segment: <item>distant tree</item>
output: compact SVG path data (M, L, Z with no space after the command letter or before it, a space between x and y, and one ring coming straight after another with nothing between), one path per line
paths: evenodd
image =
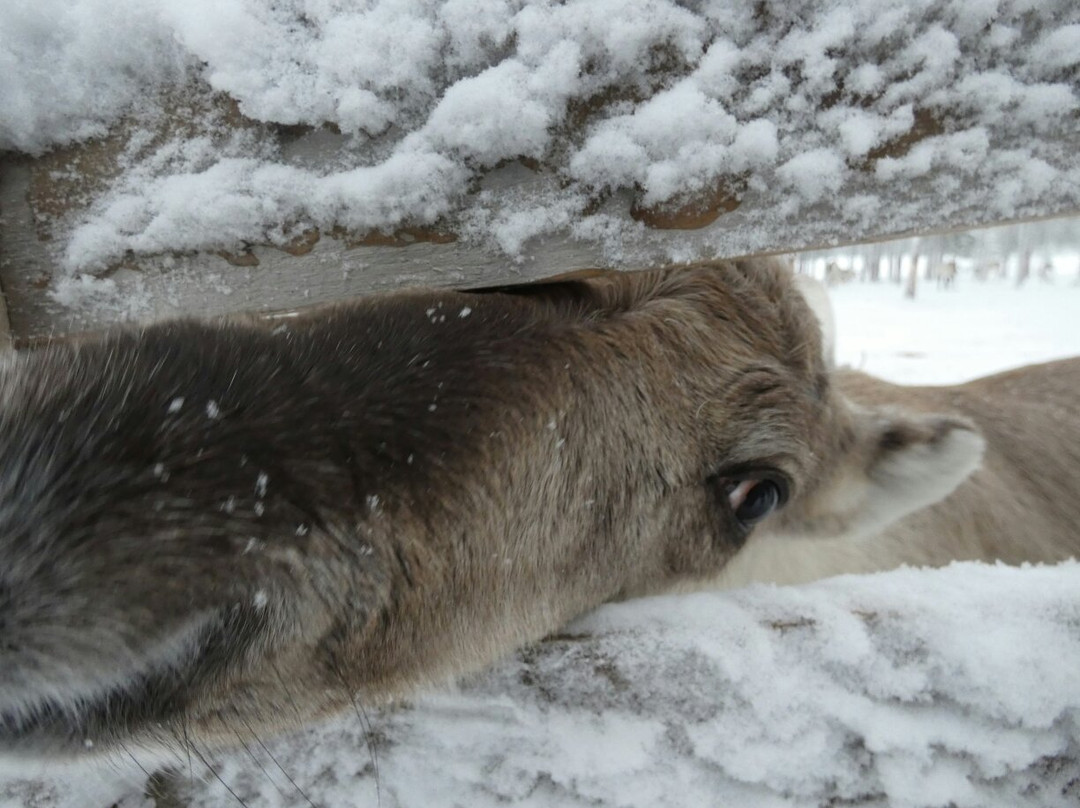
M910 267L905 288L905 296L910 299L914 299L916 295L917 287L921 247L921 239L917 238L912 241L912 247L910 251Z
M1016 281L1016 286L1019 287L1027 281L1031 274L1032 252L1030 248L1025 248L1020 251L1019 257Z
M863 254L863 263L862 267L861 280L865 281L878 282L880 275L880 267L883 251L883 244L878 242L867 245Z
M956 231L943 234L939 237L941 243L942 251L950 256L970 259L975 257L979 242L975 234L971 231Z

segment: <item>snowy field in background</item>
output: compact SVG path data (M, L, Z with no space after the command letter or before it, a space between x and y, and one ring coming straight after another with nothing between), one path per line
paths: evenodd
M794 588L753 587L739 592L653 599L603 608L571 628L571 635L526 651L463 685L394 709L347 716L301 733L214 758L218 779L196 768L189 793L179 803L160 801L157 808L283 807L544 806L737 806L741 808L835 805L1049 808L1080 803L1080 565L1021 570L964 563L942 571L904 570L876 576L852 576ZM956 290L941 291L926 283L915 301L905 300L898 285L853 283L834 290L841 359L899 382L947 383L1033 361L1080 354L1080 289L1069 276L1050 284L977 283L962 273ZM144 793L146 777L127 761L117 760L124 774L109 769L63 781L0 781L0 808L152 808ZM188 779L185 759L177 783Z
M980 282L961 271L953 289L939 289L933 281L920 280L916 301L904 299L900 286L886 282L872 283L852 282L829 290L837 321L837 361L897 383L920 385L952 384L1022 365L1080 355L1080 289L1075 272L1062 273L1052 284L1033 278L1018 289L1012 279Z

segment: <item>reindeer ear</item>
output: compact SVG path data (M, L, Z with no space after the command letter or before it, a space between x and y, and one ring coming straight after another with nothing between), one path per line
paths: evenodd
M822 538L859 538L875 534L908 515L945 499L979 467L986 443L971 421L955 416L913 414L891 410L870 409L857 412L854 443L836 460L829 476L800 506L793 508L783 533Z
M844 497L852 506L849 531L855 535L867 535L878 531L908 515L945 499L980 466L986 443L972 422L955 416L872 412L864 413L862 436L852 459L857 459L855 473L863 481L855 486L859 493L853 498Z
M910 417L895 417L884 419L872 434L874 442L867 471L872 491L871 498L883 500L873 505L879 512L893 514L888 522L940 501L949 495L980 466L985 447L985 441L974 425L965 419L951 416L930 415Z

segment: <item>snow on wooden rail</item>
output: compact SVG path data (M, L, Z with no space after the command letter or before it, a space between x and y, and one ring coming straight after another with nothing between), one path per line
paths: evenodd
M0 274L16 337L95 328L124 317L284 308L407 284L470 286L526 280L593 265L628 265L773 251L1080 210L1080 8L1068 0L1026 5L908 0L800 0L794 3L732 2L709 7L658 0L644 3L586 0L559 3L384 0L356 8L300 2L81 0L71 3L6 4L0 14Z

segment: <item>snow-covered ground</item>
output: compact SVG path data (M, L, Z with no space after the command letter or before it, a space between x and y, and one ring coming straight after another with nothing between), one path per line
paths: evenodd
M215 757L215 776L181 761L173 787L192 808L407 806L739 806L745 808L830 805L1020 807L1076 806L1080 797L1080 565L1021 569L963 563L944 570L844 577L792 589L758 586L735 592L652 599L604 607L568 629L566 635L519 654L467 682L390 709L348 714L317 728ZM1069 277L1050 284L979 283L962 274L955 291L924 286L912 302L894 284L851 284L834 290L841 360L898 381L939 384L1038 360L1080 353L1080 288ZM0 780L0 807L58 808L149 808L144 774L125 760L69 779Z
M953 289L939 289L933 281L920 281L915 301L904 299L900 287L890 283L849 283L830 290L837 321L837 361L896 382L907 384L951 384L1017 366L1080 354L1080 290L1075 272L1061 275L1051 284L1033 278L1018 289L1012 279L980 282L962 271Z

